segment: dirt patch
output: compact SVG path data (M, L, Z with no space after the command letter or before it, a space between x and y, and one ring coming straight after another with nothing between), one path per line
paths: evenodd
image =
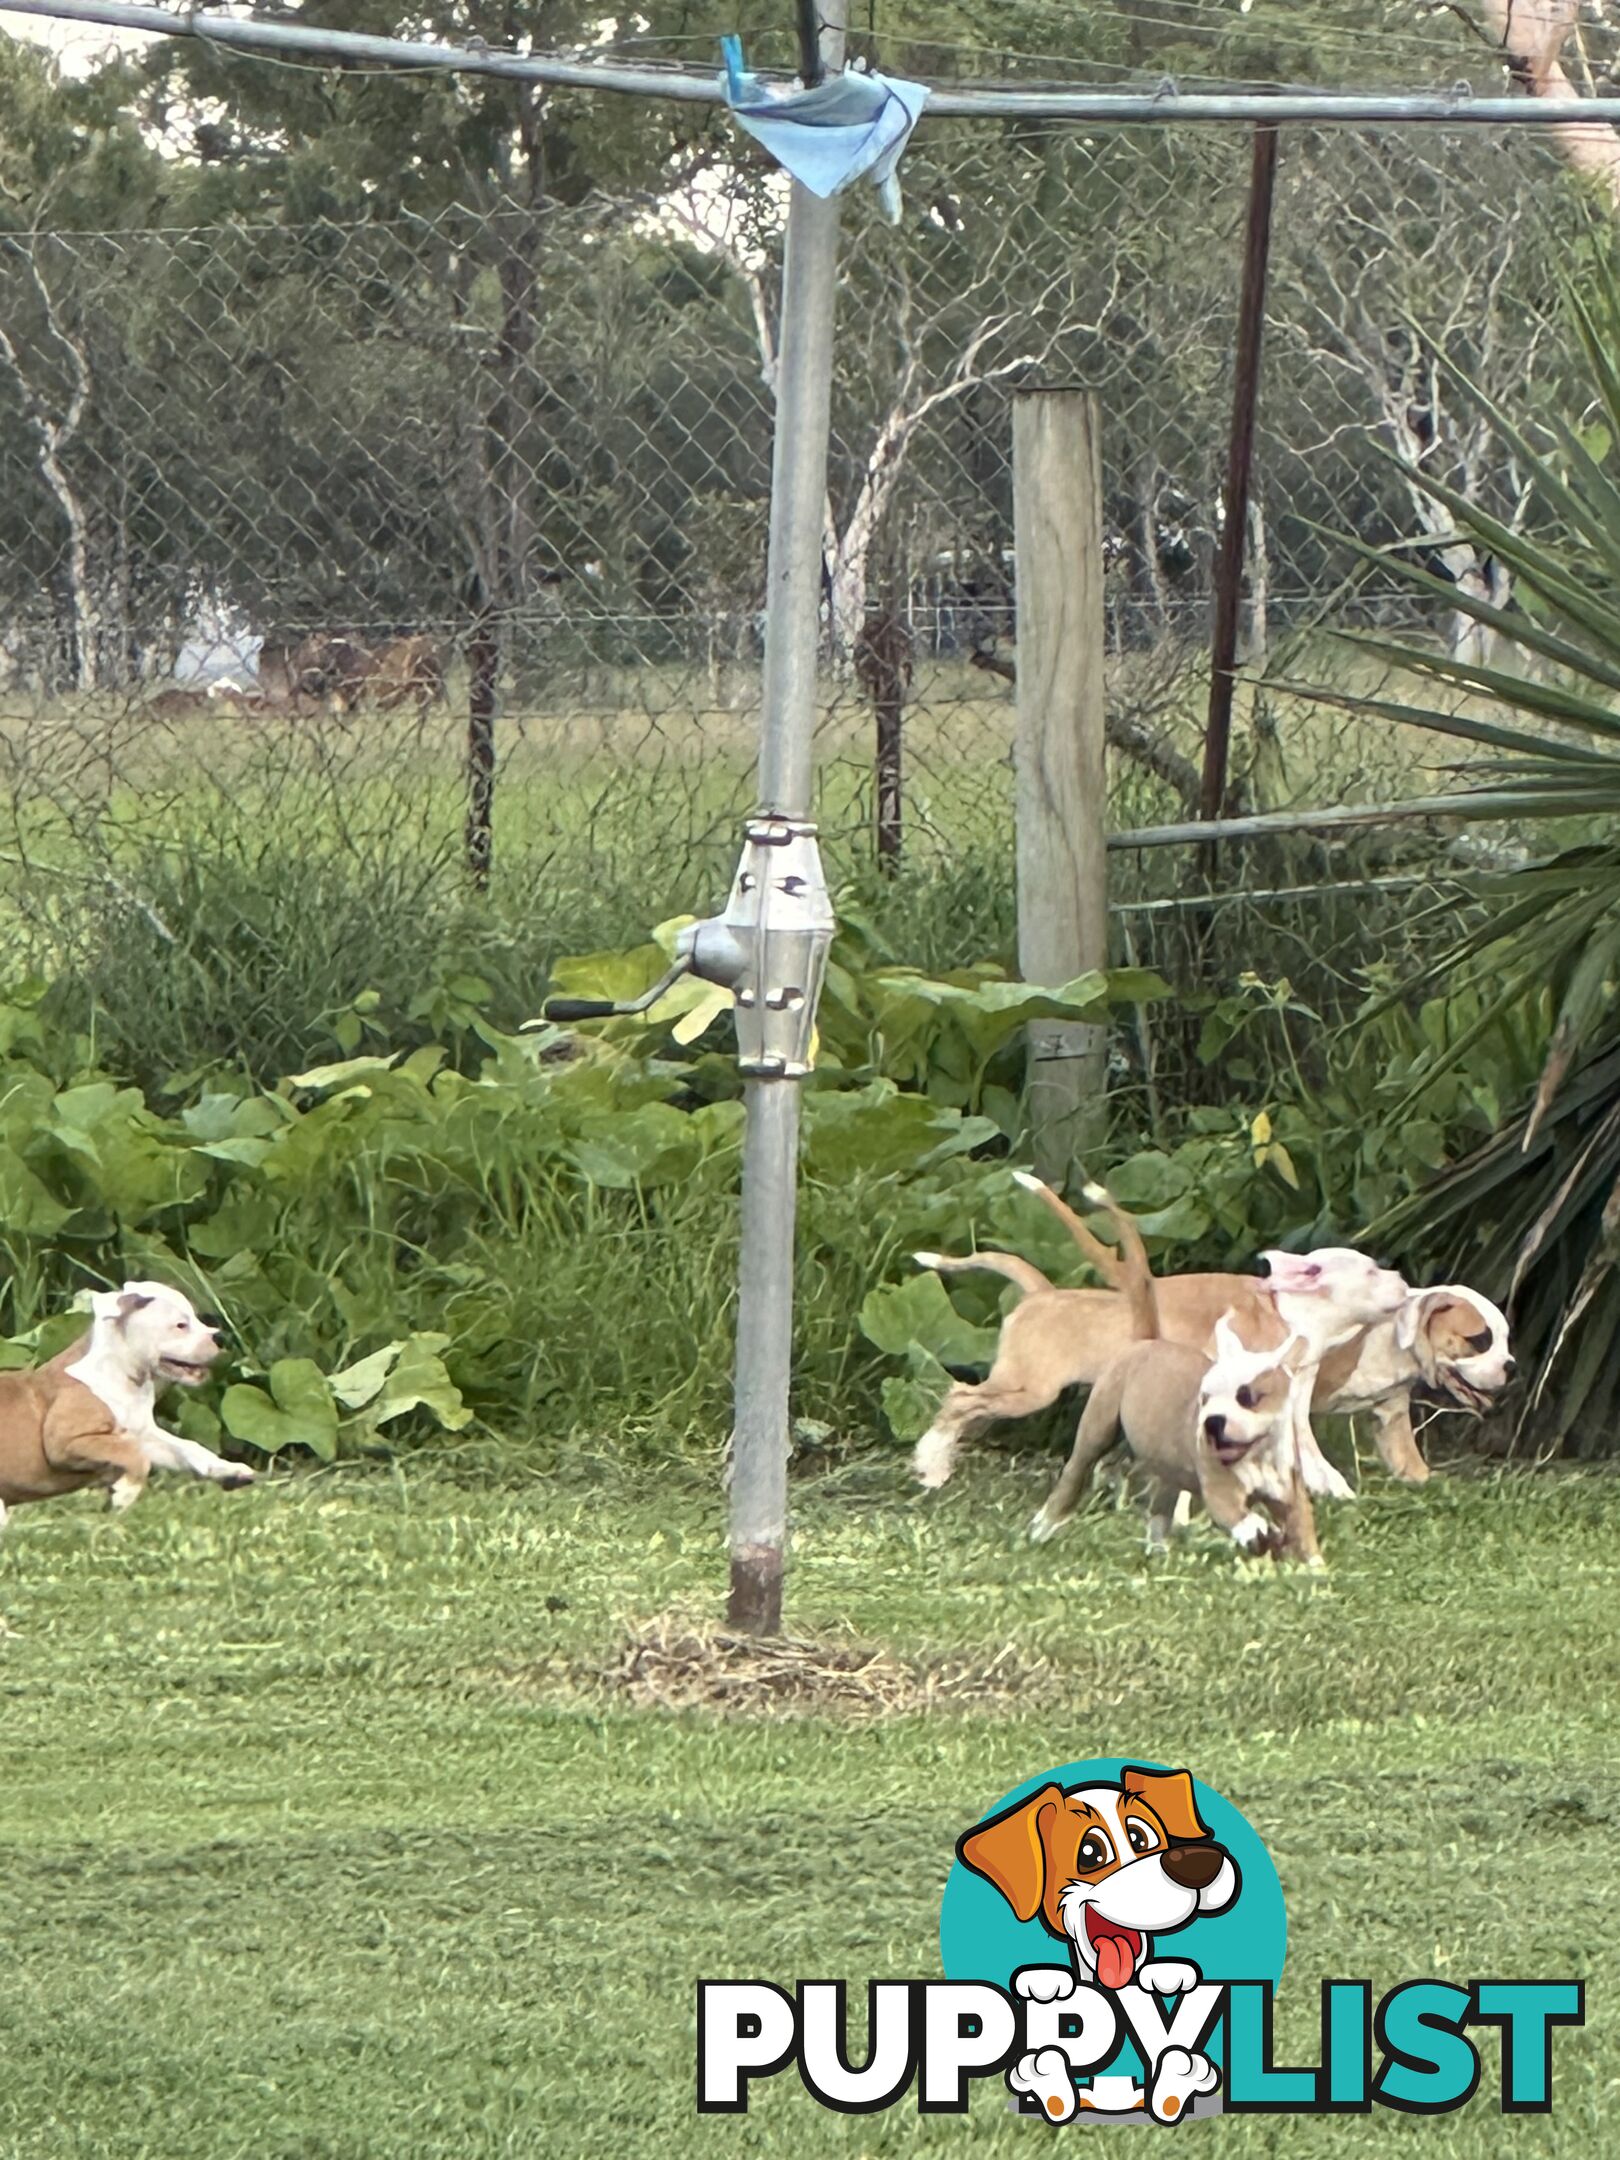
M950 1656L907 1658L849 1638L749 1637L681 1615L666 1615L632 1627L606 1657L592 1662L559 1660L477 1676L522 1694L583 1694L641 1709L694 1710L764 1717L829 1714L855 1719L1028 1701L1051 1690L1057 1675L1047 1662L1017 1656L1010 1645L988 1660Z

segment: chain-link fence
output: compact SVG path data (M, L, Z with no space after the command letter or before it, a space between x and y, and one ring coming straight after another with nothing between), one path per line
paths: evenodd
M164 920L140 865L237 819L334 858L419 841L422 862L486 872L533 883L583 930L707 902L729 870L756 737L783 191L778 176L728 143L646 188L399 215L317 214L290 197L276 216L98 231L12 221L0 237L0 728L8 766L10 916L37 950L106 899ZM846 217L825 551L821 816L840 875L982 871L983 921L955 935L993 937L1010 909L1012 678L1017 660L1009 399L1031 382L1093 385L1103 408L1113 823L1126 828L1185 815L1193 799L1231 386L1248 149L1241 132L933 122L912 142L898 227L852 197ZM1449 536L1418 468L1513 517L1522 512L1512 446L1427 348L1431 338L1491 396L1559 382L1572 357L1553 325L1557 281L1580 242L1580 205L1557 158L1523 134L1294 130L1283 138L1251 524L1236 787L1253 807L1427 792L1435 753L1399 732L1333 723L1278 683L1355 665L1333 633L1411 619L1411 594L1358 563L1338 535L1384 547L1418 534L1441 574L1492 591L1503 573ZM1173 893L1183 864L1173 855L1121 862L1121 900ZM1464 635L1437 606L1422 635ZM951 907L978 906L957 875Z

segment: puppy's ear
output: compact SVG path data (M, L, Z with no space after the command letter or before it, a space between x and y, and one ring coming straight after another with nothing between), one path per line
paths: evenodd
M962 1863L988 1880L1003 1896L1020 1921L1029 1921L1039 1912L1045 1888L1046 1861L1040 1818L1043 1809L1062 1805L1063 1793L1056 1784L1048 1784L1028 1799L963 1836L956 1847Z
M1398 1310L1395 1317L1395 1338L1397 1347L1404 1352L1412 1352L1417 1345L1420 1332L1426 1325L1433 1308L1434 1292L1424 1292L1412 1295Z
M1259 1256L1267 1265L1269 1274L1260 1287L1274 1295L1280 1292L1297 1295L1319 1293L1323 1288L1321 1264L1307 1257L1279 1250L1268 1250Z
M1237 1355L1243 1354L1245 1347L1233 1323L1234 1315L1230 1309L1217 1320L1214 1331L1214 1341L1217 1362L1224 1362Z
M138 1311L154 1303L153 1299L148 1295L126 1290L118 1295L116 1303L116 1317L121 1320L126 1320Z
M1291 1331L1276 1354L1276 1367L1295 1375L1309 1356L1310 1345L1306 1338L1297 1331Z
M1184 1771L1154 1772L1139 1768L1126 1768L1122 1773L1121 1781L1124 1792L1145 1802L1157 1816L1171 1842L1207 1842L1211 1833L1198 1815L1190 1774Z

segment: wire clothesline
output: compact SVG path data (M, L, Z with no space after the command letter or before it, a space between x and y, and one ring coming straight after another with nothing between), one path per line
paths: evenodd
M1153 91L1055 87L933 87L923 118L1039 119L1117 126L1303 122L1322 125L1475 125L1545 128L1575 124L1620 124L1620 97L1559 99L1480 95L1464 80L1444 90L1421 92L1222 91L1186 93L1169 77ZM300 53L344 63L408 70L436 69L572 88L709 105L723 103L720 75L649 62L635 67L496 50L475 39L464 45L392 38L188 9L184 14L136 0L7 0L8 12L154 35L180 37L267 56Z

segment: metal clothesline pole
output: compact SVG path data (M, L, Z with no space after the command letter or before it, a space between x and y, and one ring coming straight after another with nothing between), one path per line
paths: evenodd
M1321 93L1308 91L1184 93L1169 81L1158 90L1122 92L1087 88L994 86L934 89L922 118L1021 118L1116 126L1255 123L1367 126L1375 124L1552 128L1576 124L1620 125L1620 96L1560 99L1476 95L1465 82L1447 90L1415 93ZM474 41L464 45L373 36L281 21L227 16L195 8L179 12L134 0L6 0L7 12L156 35L186 37L264 57L288 54L401 71L433 68L587 90L702 104L723 102L718 71L697 73L678 67L624 65L499 51Z
M774 421L758 784L759 816L804 827L812 817L823 551L840 216L838 199L820 199L796 180L792 188L785 244ZM786 1072L746 1081L733 1429L729 1464L730 1621L753 1634L774 1634L780 1630L785 1566L801 1080ZM847 0L820 0L819 59L835 71L843 64Z

